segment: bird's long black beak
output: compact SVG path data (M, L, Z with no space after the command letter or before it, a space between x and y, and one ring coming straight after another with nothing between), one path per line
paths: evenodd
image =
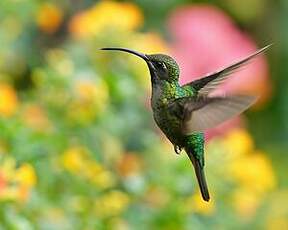
M133 54L143 59L147 62L149 61L146 55L142 53L129 49L125 48L116 48L112 47L114 48L110 47L112 48L102 48L99 50L112 50L125 52Z
M156 81L157 76L157 72L153 64L149 59L147 55L144 54L130 49L124 48L118 48L112 47L110 48L101 48L101 50L109 50L120 51L130 53L139 57L143 59L147 63L150 73L152 82Z

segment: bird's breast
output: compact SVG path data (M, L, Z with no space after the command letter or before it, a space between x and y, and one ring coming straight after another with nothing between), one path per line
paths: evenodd
M181 120L169 111L168 107L170 103L174 101L177 98L184 96L184 95L180 87L177 92L177 87L167 84L168 85L157 86L157 85L152 88L152 92L151 105L153 112L154 119L157 125L172 143L180 146L180 141L183 136L181 130Z
M180 145L180 140L182 135L181 132L181 122L177 117L172 115L167 108L169 106L165 106L155 105L157 106L153 108L153 116L155 121L158 126L166 136L173 144L177 144Z

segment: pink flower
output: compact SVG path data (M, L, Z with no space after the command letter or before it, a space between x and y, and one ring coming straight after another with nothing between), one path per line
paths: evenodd
M190 81L230 65L235 62L254 52L257 48L255 44L250 37L239 29L226 14L217 8L209 5L196 5L177 8L170 17L168 23L173 40L171 46L172 54L176 59L181 67L180 80L182 84ZM271 90L268 75L268 66L265 58L262 54L234 75L215 91L221 94L243 92L261 96L260 103L265 101L269 97ZM234 120L220 126L212 131L212 134L222 132L223 128L226 130L240 123Z

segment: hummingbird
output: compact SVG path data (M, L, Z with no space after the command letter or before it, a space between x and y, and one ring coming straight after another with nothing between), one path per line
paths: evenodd
M110 50L126 52L137 56L141 58L147 63L150 73L152 88L151 105L155 122L172 144L174 148L175 153L179 154L184 149L193 165L203 200L208 202L210 198L204 171L204 132L208 129L215 127L231 118L240 114L256 102L258 96L241 94L218 96L212 96L211 93L215 89L233 74L260 54L267 50L271 46L269 45L236 62L229 66L207 75L198 78L198 79L183 85L179 84L180 69L176 61L171 57L165 54L146 54L125 48L101 48L101 50Z

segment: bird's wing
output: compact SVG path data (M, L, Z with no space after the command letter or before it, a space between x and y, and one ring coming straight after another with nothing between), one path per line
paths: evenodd
M245 110L256 101L257 97L253 96L243 95L231 95L233 96L219 97L187 97L178 99L171 103L168 108L170 112L182 120L182 132L186 135L191 134L197 132L202 132L210 128L212 128L237 115L238 115Z
M188 87L198 91L198 95L207 95L227 79L230 75L234 73L238 70L245 65L249 63L249 61L256 57L260 54L266 51L272 44L270 44L259 50L247 57L221 70L211 74L209 74L201 78L186 84L182 86L184 87Z

